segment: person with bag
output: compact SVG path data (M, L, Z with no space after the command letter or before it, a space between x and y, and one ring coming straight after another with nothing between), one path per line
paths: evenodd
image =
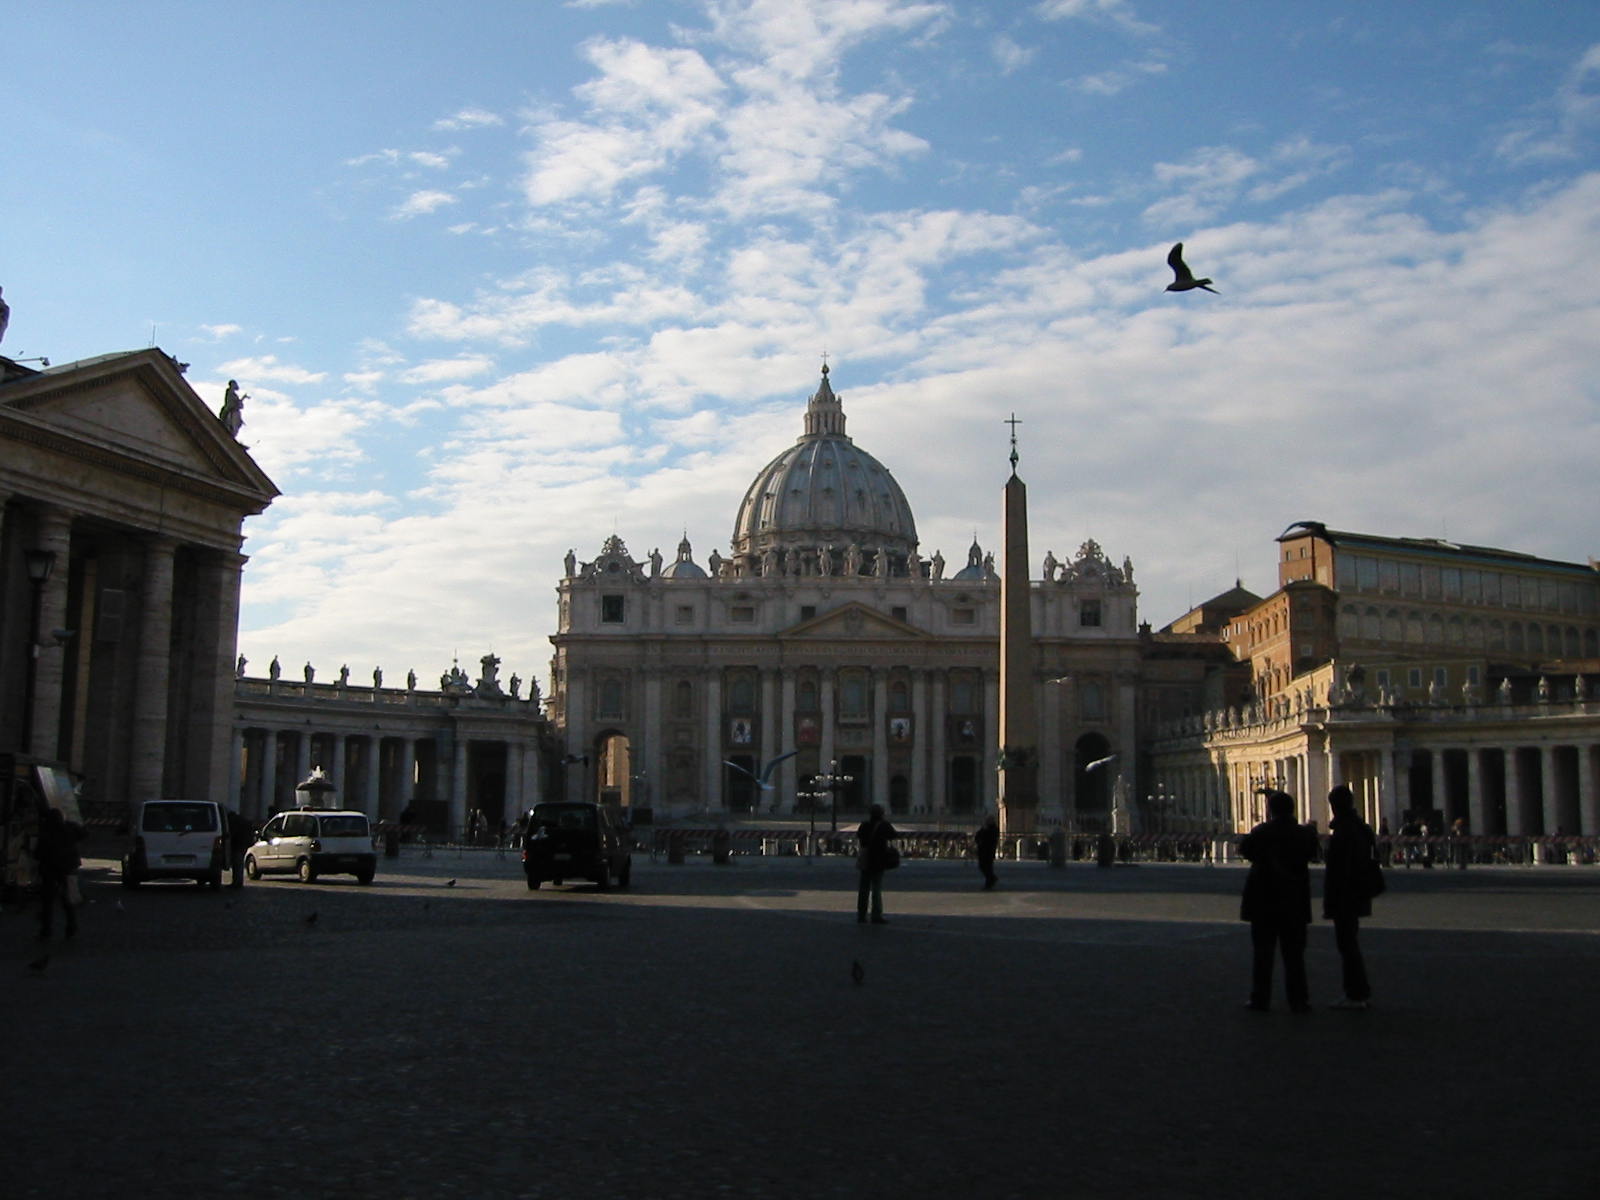
M1254 827L1240 842L1240 852L1251 864L1241 902L1241 919L1250 922L1253 953L1252 988L1247 1008L1263 1012L1269 1010L1274 959L1281 950L1284 966L1286 995L1292 1012L1309 1013L1310 1007L1304 957L1311 914L1309 864L1319 851L1314 831L1296 822L1293 796L1273 789L1266 793L1268 819Z
M865 923L869 918L869 904L871 923L888 924L883 914L882 885L885 871L899 865L899 852L890 842L899 835L887 819L882 804L872 804L868 819L858 828L858 869L860 877L858 892L858 922Z
M1386 887L1378 861L1375 835L1356 810L1351 790L1343 784L1331 789L1328 799L1332 814L1323 885L1323 916L1333 921L1336 943L1341 958L1344 996L1332 1006L1339 1009L1364 1010L1370 1006L1371 989L1359 943L1359 919L1371 915L1371 900Z
M51 938L54 910L58 903L65 914L65 936L70 939L77 934L77 916L72 900L72 887L82 860L77 846L82 837L82 829L67 822L60 810L52 807L45 810L36 842L36 853L41 883L39 939L44 940Z

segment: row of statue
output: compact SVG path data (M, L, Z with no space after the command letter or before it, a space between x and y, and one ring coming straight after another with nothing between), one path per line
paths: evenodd
M491 699L507 697L520 700L523 681L515 672L503 689L498 679L499 658L491 654L481 658L482 675L475 683L455 662L450 670L441 675L439 690L445 694L468 695ZM276 655L268 667L268 679L275 683L281 680L283 666ZM338 671L337 688L349 688L350 667L343 664ZM308 685L315 683L316 669L308 660L303 667L303 680ZM248 659L241 653L236 660L236 678L246 678ZM372 687L376 691L383 687L384 674L381 666L373 668ZM411 669L406 676L406 691L416 691L418 682L416 672ZM530 681L528 700L537 701L540 695L537 681Z

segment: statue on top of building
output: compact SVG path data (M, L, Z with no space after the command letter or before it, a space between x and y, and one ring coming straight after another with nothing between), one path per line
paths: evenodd
M249 398L247 394L240 395L236 381L230 379L227 384L224 400L218 416L231 436L237 437L244 422L242 415L244 400Z

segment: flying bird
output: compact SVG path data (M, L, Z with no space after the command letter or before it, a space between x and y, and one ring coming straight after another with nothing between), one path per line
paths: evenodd
M860 985L864 983L865 973L863 965L857 960L853 960L851 970L851 975L853 980L856 985Z
M1168 285L1165 291L1178 292L1200 288L1217 295L1216 289L1210 286L1213 280L1207 278L1197 280L1182 258L1183 245L1181 242L1174 245L1169 253L1167 261L1175 276L1174 282Z
M564 761L567 764L576 764L587 765L589 761L588 754L565 754Z
M1118 757L1115 753L1089 763L1084 767L1085 774L1091 773L1110 764Z
M772 759L765 764L759 775L734 762L724 760L724 765L730 767L754 780L761 790L772 790L775 786L770 780L775 769L784 761L795 756L799 753L798 749L786 753Z

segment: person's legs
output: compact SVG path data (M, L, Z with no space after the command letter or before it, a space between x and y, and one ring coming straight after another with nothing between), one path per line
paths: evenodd
M884 872L881 868L867 873L870 883L871 917L874 922L880 922L884 921L883 912L883 905L882 888Z
M863 868L858 874L859 881L858 886L858 921L865 922L868 918L868 910L871 888L870 873Z
M1370 999L1370 987L1359 942L1359 918L1355 916L1334 918L1336 945L1341 957L1343 986L1345 998L1354 1001L1366 1001Z
M1277 931L1284 961L1286 995L1292 1010L1303 1011L1309 1008L1309 991L1304 958L1307 939L1307 926L1296 921L1284 925Z
M1253 954L1250 1005L1255 1008L1264 1010L1270 1007L1271 983L1276 947L1276 930L1269 922L1255 921L1250 924Z

